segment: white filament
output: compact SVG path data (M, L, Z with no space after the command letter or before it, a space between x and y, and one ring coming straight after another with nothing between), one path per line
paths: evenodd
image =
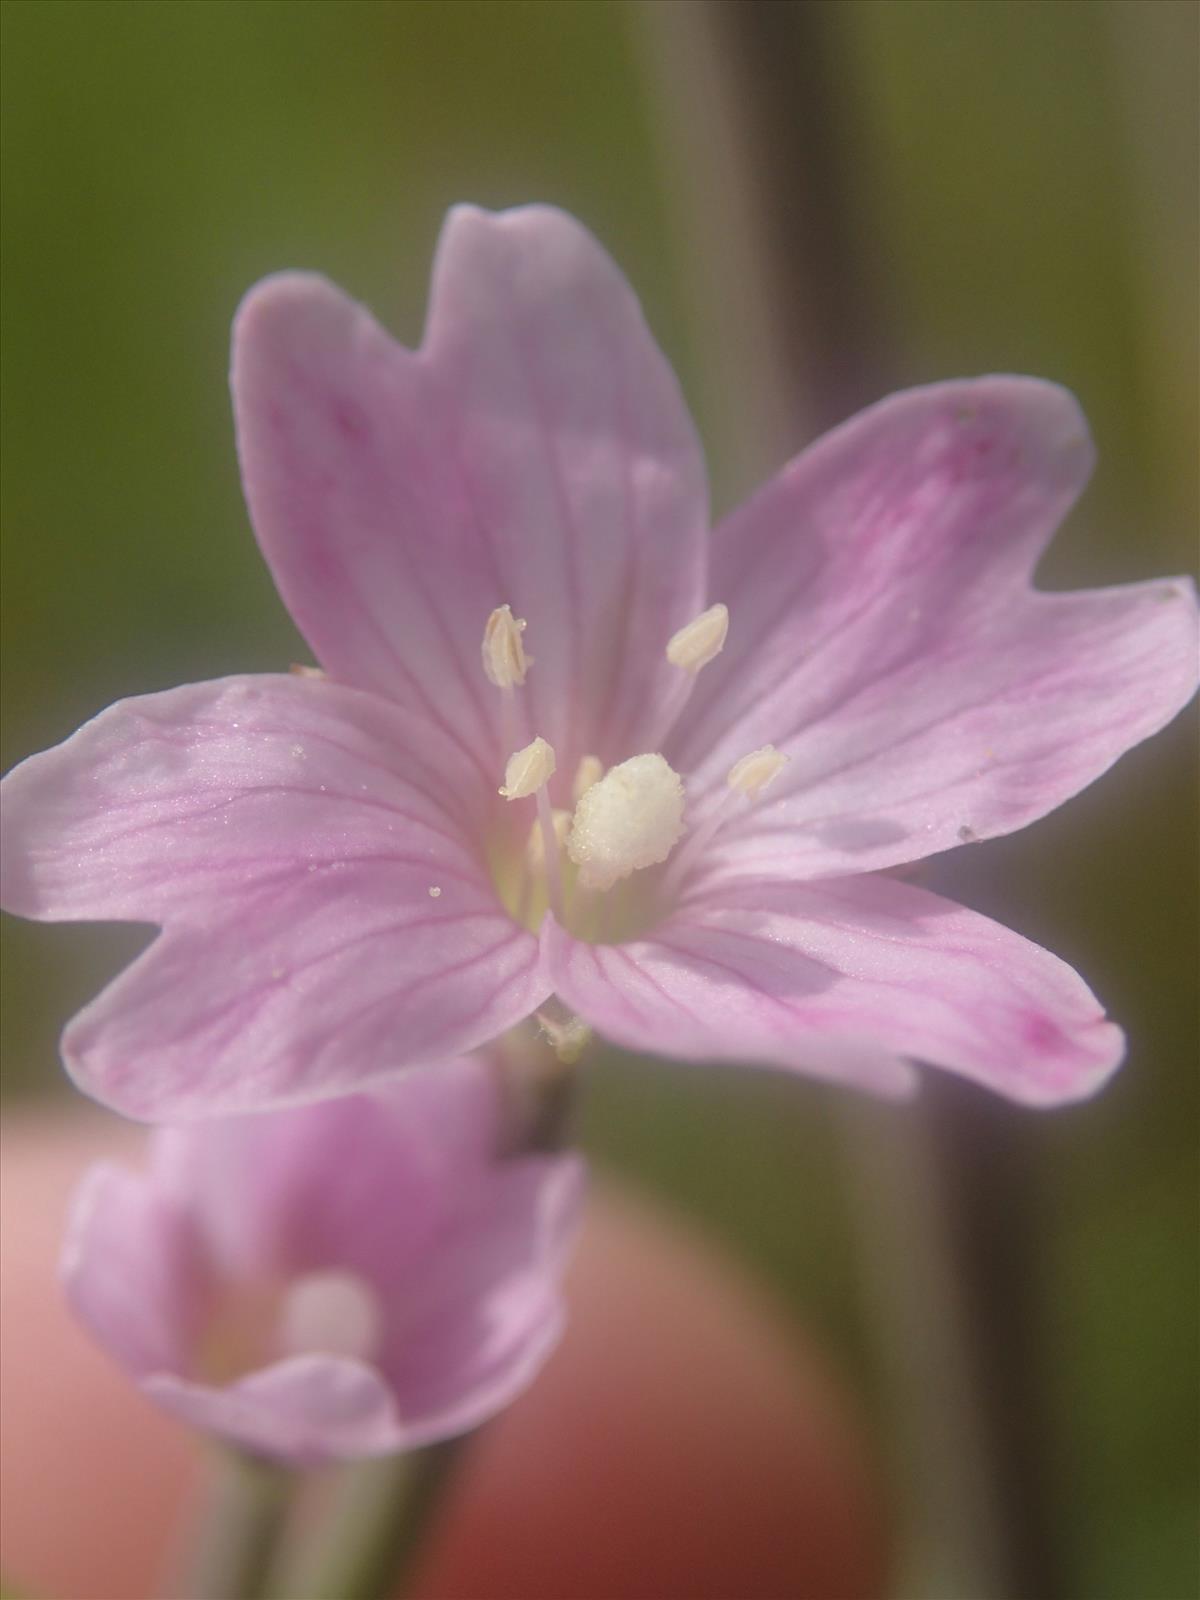
M581 758L572 783L572 798L576 804L588 789L601 779L604 773L603 764L597 756L589 754Z
M546 858L546 845L540 819L534 819L526 845L526 860L531 870L538 871L544 869ZM551 818L553 833L559 849L564 845L570 830L572 818L570 812L557 808L551 808Z

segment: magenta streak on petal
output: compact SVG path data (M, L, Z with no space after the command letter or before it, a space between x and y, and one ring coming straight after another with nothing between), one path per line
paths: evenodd
M814 884L730 884L670 919L656 933L622 947L590 947L587 968L578 960L583 948L550 923L542 932L547 971L561 998L594 1026L631 1048L654 1050L669 1040L670 1053L692 1059L758 1059L892 1090L903 1085L896 1063L912 1057L948 1068L1030 1104L1052 1104L1092 1092L1121 1059L1122 1040L1077 976L1059 960L999 926L921 890L886 877L859 877ZM613 970L619 965L640 978L637 1006L630 1005L630 981Z
M387 633L368 606L360 601L356 607L356 623L367 630L378 643L390 662L393 669L407 686L407 692L417 703L420 709L440 731L444 737L455 745L478 769L485 783L490 774L479 744L474 741L441 710L429 691L429 674L423 674L405 658L396 641ZM406 574L413 587L422 594L427 614L444 635L439 614L418 580L410 563L406 568ZM451 650L451 661L458 662L458 652ZM332 667L331 676L338 677L337 669ZM325 660L318 651L318 659Z
M704 1019L701 1013L684 1003L678 996L672 995L644 967L640 966L627 949L621 946L612 946L606 953L617 958L646 985L656 992L664 1001L700 1027L704 1027ZM603 965L598 955L593 955L597 971L603 973Z
M216 1109L305 1100L337 1083L347 1087L435 1054L445 1038L481 1041L516 1021L544 999L547 989L537 982L535 942L510 928L480 948L448 959L435 937L439 924L384 926L269 974L261 968L271 958L269 941L258 939L254 962L244 975L224 957L231 935L238 946L246 912L233 930L206 928L200 936L166 935L75 1020L64 1039L64 1058L85 1089L136 1116L185 1117ZM420 942L425 968L393 969L395 940L409 933ZM207 1072L198 1080L191 1063L203 1055ZM202 984L210 997L198 1007L195 985ZM363 957L348 967L347 955L357 950ZM329 969L333 984L318 978ZM457 940L459 928L446 929Z
M684 942L673 941L660 935L658 941L664 949L672 951L688 960L700 960L707 966L727 973L748 986L766 1005L775 1007L793 1024L800 1018L799 1010L765 989L748 976L746 970L716 956L708 949ZM851 1035L862 1025L862 1018L852 1005L840 1008L824 1004L821 1013L822 1024L832 1033L842 1030ZM959 1047L955 1034L926 1023L924 1036L926 1047L934 1052L952 1055ZM1045 1019L1039 1019L1038 1032L1043 1042L1058 1042L1062 1032ZM741 929L726 927L721 930L723 938L745 939L750 946L758 942L754 936ZM857 939L883 936L870 934L859 928L854 931ZM961 953L952 947L943 947L943 953L950 959ZM1048 1083L1048 1087L1068 1088L1066 1080ZM1022 1044L1029 1037L1022 1022ZM826 966L831 977L837 977L836 969ZM1010 986L1019 997L1015 984Z
M431 825L426 817L407 812L390 802L324 788L319 793L304 785L266 784L255 789L255 796L287 796L320 805L343 804L358 811L378 811L397 821L407 823L456 850L462 850L463 839ZM167 817L154 821L138 823L122 831L114 831L105 836L109 845L178 826L178 818ZM194 808L188 812L189 820L213 817L244 802L244 796L235 794L206 806ZM123 810L135 810L141 801L117 803L110 809L119 816ZM477 883L477 875L460 871L459 876ZM355 860L369 859L356 853Z
M1009 511L1004 537L982 542L971 519L996 498L992 478L952 480L947 474L947 439L956 450L963 424L947 420L965 407L988 411L989 427L1025 426L1020 406L1060 408L1057 428L1085 439L1087 431L1072 401L1050 386L1022 380L986 379L908 392L874 407L817 443L716 532L717 568L736 603L750 607L754 623L739 649L728 648L729 660L747 669L785 620L794 627L797 660L823 654L831 643L844 641L883 606L891 615L924 596L912 585L924 576L936 583L955 579L963 601L990 562L1008 586L1019 581L1086 476L1091 458L1084 448L1064 487L1057 482L1034 517L1016 523ZM771 681L744 671L712 675L702 696L726 725L746 721L770 691ZM880 637L862 663L869 671L892 641ZM737 686L744 691L739 707L723 703ZM1011 496L1018 498L1025 490L1014 475L1010 480ZM819 523L821 539L805 525L809 518ZM958 521L949 526L944 519L953 511Z
M616 661L627 659L631 649L631 627L639 596L644 595L649 586L640 581L644 540L632 478L633 440L634 433L629 404L628 380L618 340L611 340L606 347L610 352L614 377L614 436L618 442L621 465L620 489L622 518L625 532L623 568L616 611L616 625L620 634L613 650ZM628 756L638 752L626 750L619 726L614 726L618 706L620 681L616 673L609 673L605 687L603 709L595 714L596 747ZM664 734L682 702L683 694L669 708L664 706ZM638 620L644 632L648 620L641 615ZM595 683L590 686L590 693L596 694Z
M714 581L745 628L698 686L666 753L688 775L692 816L703 816L732 759L760 742L778 745L792 760L766 797L729 820L692 873L693 883L760 875L813 879L878 869L1021 826L1062 802L1171 717L1194 690L1197 674L1196 616L1188 585L1175 582L1072 595L1041 594L1027 586L1034 561L1091 465L1084 423L1069 396L1032 380L986 379L900 395L847 424L795 462L716 537ZM973 431L1020 446L973 458L961 450Z

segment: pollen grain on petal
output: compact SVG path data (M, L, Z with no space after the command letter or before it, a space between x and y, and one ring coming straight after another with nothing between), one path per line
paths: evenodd
M727 777L728 786L749 796L754 796L773 781L791 759L771 745L767 745L740 758L731 769Z
M514 618L510 606L506 604L493 610L487 619L482 642L482 661L485 674L495 687L502 689L523 685L530 662L523 648L522 634L526 627L525 619Z
M665 861L683 831L684 791L682 781L660 753L638 755L614 767L585 793L577 807L567 849L571 860L580 868L579 881L584 887L604 890L639 869Z
M719 603L710 607L674 634L666 645L666 657L671 664L696 674L719 654L724 645L728 630L729 614L726 605Z
M545 785L556 770L555 752L548 741L536 736L531 743L511 756L506 764L505 783L499 790L500 795L510 801L534 794Z

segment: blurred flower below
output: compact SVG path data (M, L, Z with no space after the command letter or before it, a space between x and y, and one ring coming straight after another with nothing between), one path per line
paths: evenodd
M471 1429L503 1407L532 1379L561 1334L560 1280L580 1209L584 1165L576 1156L500 1156L502 1106L492 1067L482 1059L465 1059L414 1072L387 1090L310 1107L153 1133L150 1170L142 1177L106 1164L91 1169L77 1193L63 1255L64 1286L78 1316L151 1398L195 1426L223 1436L254 1453L299 1464L407 1450Z

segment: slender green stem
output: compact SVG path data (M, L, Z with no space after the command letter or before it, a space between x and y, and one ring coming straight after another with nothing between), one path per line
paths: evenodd
M190 1600L262 1600L267 1593L297 1478L286 1468L240 1452L224 1452L219 1460L217 1480L201 1524L200 1534L183 1578L182 1593Z
M447 1499L446 1492L470 1436L433 1445L414 1454L365 1463L347 1473L341 1512L335 1514L333 1528L325 1530L317 1556L304 1562L305 1571L288 1590L289 1600L388 1600L401 1592Z

